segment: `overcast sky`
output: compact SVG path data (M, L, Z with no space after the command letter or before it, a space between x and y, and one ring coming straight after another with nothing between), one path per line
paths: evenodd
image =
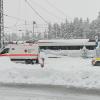
M84 20L88 17L91 21L92 20L96 19L97 16L99 11L100 11L100 0L27 0L38 13L48 22L52 22L52 23L56 22L61 23L59 22L64 22L64 21L66 17L71 21L75 17L83 18ZM32 11L32 10L27 4L25 1L26 0L4 0L4 13L10 15L10 16L14 16L25 20L28 22L26 23L32 25L32 22L33 20L37 22L35 23L42 24L46 24L36 13ZM25 21L12 18L8 17L5 17L5 24L6 26L10 26L24 24L25 22Z

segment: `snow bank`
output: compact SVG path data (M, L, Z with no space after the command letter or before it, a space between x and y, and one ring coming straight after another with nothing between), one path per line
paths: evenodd
M59 56L63 56L76 57L81 57L82 55L82 50L42 50L46 53L44 54L47 54L48 58L50 55L50 57L54 56L58 57ZM94 57L95 55L95 50L88 50L87 55L87 57Z
M81 87L96 88L100 88L100 66L96 67L93 67L91 64L91 59L83 59L79 57L70 57L52 58L46 58L45 65L45 67L43 68L40 67L40 65L29 65L21 64L17 63L17 64L10 61L9 58L1 57L0 60L0 82L10 83L8 82L15 83L26 83L30 84L34 83L45 84L62 85L73 86Z
M2 70L12 68L13 63L12 63L8 57L0 57L0 70Z

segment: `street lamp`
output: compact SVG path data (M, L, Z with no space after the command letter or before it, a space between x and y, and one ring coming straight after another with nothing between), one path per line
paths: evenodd
M34 31L34 26L36 23L37 22L33 21L33 38L35 36Z

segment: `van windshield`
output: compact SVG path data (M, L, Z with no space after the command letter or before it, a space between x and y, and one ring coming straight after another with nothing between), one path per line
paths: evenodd
M5 48L3 51L2 50L0 54L4 54L9 52L9 48Z

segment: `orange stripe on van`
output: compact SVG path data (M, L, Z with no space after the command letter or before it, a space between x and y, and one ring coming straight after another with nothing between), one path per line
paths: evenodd
M0 56L38 56L38 54L0 54Z

